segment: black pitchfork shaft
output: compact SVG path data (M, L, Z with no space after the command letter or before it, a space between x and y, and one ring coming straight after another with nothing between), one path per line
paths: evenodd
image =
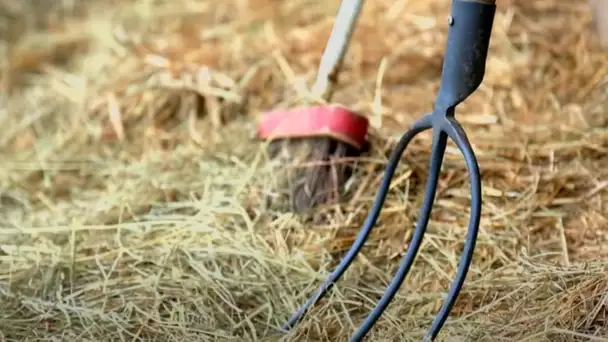
M314 305L342 275L350 265L364 244L376 222L389 189L391 180L404 151L412 140L420 133L429 129L433 129L433 137L429 175L426 186L426 192L413 235L403 259L387 290L360 328L352 337L351 341L361 341L386 309L406 277L421 245L429 220L448 138L453 140L463 155L467 167L471 191L471 210L466 241L455 279L452 283L446 298L427 335L425 340L434 340L445 322L462 287L473 256L481 214L481 178L475 154L463 129L454 117L455 107L473 93L480 85L484 77L486 60L496 7L495 1L485 0L453 0L451 14L448 21L449 26L446 53L444 59L440 90L436 99L433 112L422 117L404 134L391 154L377 197L365 222L353 245L341 262L315 294L288 321L282 329L288 330L301 319L310 306Z

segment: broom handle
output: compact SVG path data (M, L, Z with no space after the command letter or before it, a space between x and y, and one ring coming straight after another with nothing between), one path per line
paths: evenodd
M608 48L608 1L604 0L589 0L593 17L593 23L601 45L604 47Z
M363 4L364 0L343 0L340 5L336 19L322 56L316 80L312 89L313 95L317 96L329 103L333 93L333 87L337 82L340 69L351 39L358 18Z

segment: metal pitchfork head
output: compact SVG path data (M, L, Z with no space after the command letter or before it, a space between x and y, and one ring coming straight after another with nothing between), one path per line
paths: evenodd
M447 46L444 58L440 89L432 112L423 116L403 135L391 155L376 199L363 227L351 248L336 268L318 290L283 326L283 330L289 330L304 316L308 309L324 296L329 289L342 275L350 265L364 244L376 222L387 194L393 176L402 154L414 137L424 131L432 129L433 135L429 171L425 196L411 241L395 275L385 293L350 341L361 341L383 313L402 284L412 265L419 249L428 224L436 192L440 170L442 164L448 138L454 142L462 154L467 167L471 191L471 211L467 237L455 279L441 308L424 340L434 340L445 322L464 283L473 255L479 227L482 203L480 171L474 152L463 129L455 117L455 107L471 95L479 86L483 80L487 55L496 7L494 0L453 0L448 30ZM355 0L356 5L351 2L351 6L360 6L361 0ZM341 22L339 17L335 23Z

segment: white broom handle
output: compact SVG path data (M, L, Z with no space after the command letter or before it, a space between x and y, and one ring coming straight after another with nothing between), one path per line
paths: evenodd
M322 57L319 68L316 81L312 89L314 95L320 97L326 101L330 100L334 84L337 80L340 69L358 19L364 0L343 0L340 5L336 19Z

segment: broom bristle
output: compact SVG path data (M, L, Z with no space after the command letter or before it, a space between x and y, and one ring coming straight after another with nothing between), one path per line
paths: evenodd
M274 177L278 191L281 195L273 200L271 206L284 208L287 204L289 210L300 213L310 210L316 206L337 203L343 195L343 186L353 172L352 164L343 159L357 156L361 152L346 143L325 137L318 137L314 138L286 139L274 141L269 144L269 155L278 166L275 170Z

